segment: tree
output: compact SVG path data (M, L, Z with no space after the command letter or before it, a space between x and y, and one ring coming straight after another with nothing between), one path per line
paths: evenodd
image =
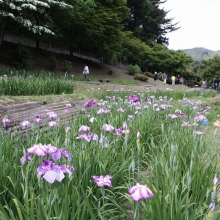
M90 20L87 21L87 14L92 12L95 13L94 11L96 6L93 0L69 0L71 1L67 2L73 6L72 8L63 9L56 5L52 7L51 8L50 13L50 17L52 18L54 26L55 26L56 32L58 36L58 40L60 41L68 47L70 52L70 56L73 56L73 49L79 47L84 44L85 40L88 36L86 34L86 22L90 22L88 21ZM65 21L65 25L63 24L63 20Z
M29 30L36 34L40 34L44 32L45 33L54 34L54 32L47 27L47 23L45 19L47 20L46 14L49 10L51 6L52 5L56 4L60 7L69 7L71 6L63 2L60 2L56 0L31 0L33 1L25 0L0 0L0 47L4 37L5 31L7 25L10 20L14 20L17 23L25 27Z
M135 37L140 38L144 42L148 44L155 42L162 44L168 44L168 40L165 36L167 33L172 32L180 28L177 27L178 23L172 24L173 18L167 18L168 11L166 11L158 6L166 2L166 0L160 1L162 0L128 0L127 3L128 7L131 9L131 13L129 17L125 21L125 29L134 32Z
M220 77L220 57L219 55L215 55L214 58L206 60L203 60L200 67L200 72L203 77L203 78L208 79L214 80L212 79L216 78L214 79L219 79Z
M152 49L138 38L134 37L132 32L128 31L129 32L123 32L122 36L122 45L120 49L118 54L120 54L120 59L124 60L133 65L137 65L136 64L141 67L142 70L145 70L146 62L148 61L147 57L149 56L147 55L152 53Z
M88 13L84 24L87 38L86 36L84 47L87 47L87 49L91 50L95 53L106 62L115 60L117 59L116 54L116 50L121 47L122 39L122 31L123 27L122 22L127 16L129 11L124 0L95 0L96 7L95 10Z

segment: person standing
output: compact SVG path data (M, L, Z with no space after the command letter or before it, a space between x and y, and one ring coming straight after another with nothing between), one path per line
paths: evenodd
M174 74L171 78L172 82L172 85L175 85L176 76L175 78Z
M157 72L155 72L153 78L154 78L154 82L155 86L156 86L158 78Z
M164 72L162 76L162 80L163 80L165 86L167 79L167 74Z
M89 69L87 65L84 65L83 74L87 82L89 81L89 75L88 77L89 73Z
M178 73L177 80L177 84L180 84L180 75Z

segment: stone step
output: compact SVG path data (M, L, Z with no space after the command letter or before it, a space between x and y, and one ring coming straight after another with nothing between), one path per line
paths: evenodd
M0 108L1 109L6 112L10 112L10 111L12 112L22 110L25 108L27 109L34 108L38 107L42 105L42 102L40 101L30 101L32 102L22 103L13 104L2 106Z
M82 99L81 100L70 102L72 101L64 101L51 103L44 105L42 105L42 103L38 101L37 102L25 103L15 104L6 106L6 110L4 115L7 115L9 120L11 121L10 126L12 126L12 130L16 133L16 132L21 130L20 123L23 121L30 121L32 124L34 121L36 113L37 114L41 116L43 120L43 122L46 118L45 126L44 124L40 125L43 127L48 125L47 119L50 120L50 119L47 115L48 112L52 111L56 113L61 124L64 121L73 119L77 114L77 113L83 106L86 102L86 100ZM69 112L65 113L64 111L65 108L67 108ZM67 104L71 104L71 107L67 107L66 106Z

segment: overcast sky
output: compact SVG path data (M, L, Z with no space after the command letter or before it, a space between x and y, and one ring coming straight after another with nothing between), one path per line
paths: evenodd
M220 50L220 0L167 0L167 2L161 5L166 11L170 10L167 16L169 18L174 18L173 23L179 22L180 29L176 31L166 35L169 39L169 44L168 48L176 50L181 49L190 49L196 47L203 47L215 51Z

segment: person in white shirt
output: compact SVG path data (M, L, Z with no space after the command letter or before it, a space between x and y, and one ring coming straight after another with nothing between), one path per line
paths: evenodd
M89 69L87 65L84 65L83 73L87 82L89 81L88 73L89 75Z

